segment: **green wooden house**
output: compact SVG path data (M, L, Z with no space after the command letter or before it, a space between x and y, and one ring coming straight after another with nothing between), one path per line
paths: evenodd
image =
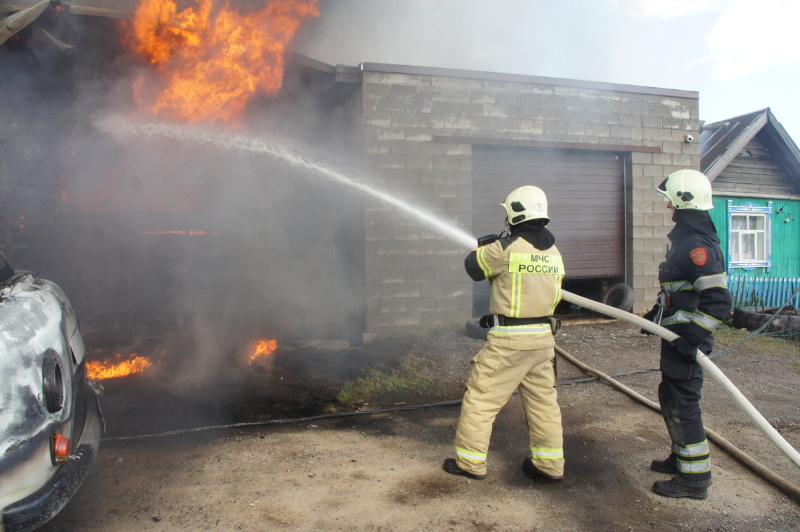
M752 305L779 307L788 301L796 308L800 308L800 150L769 109L759 111L722 121L703 125L701 135L701 169L713 183L714 208L710 213L719 233L723 252L726 256L729 282L736 307Z

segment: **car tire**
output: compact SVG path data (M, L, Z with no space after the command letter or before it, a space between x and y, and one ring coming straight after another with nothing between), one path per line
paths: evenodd
M632 310L635 299L635 295L633 289L623 283L619 283L610 287L603 297L603 304L628 312Z
M481 327L479 323L480 318L474 318L467 321L465 325L465 332L468 337L476 339L485 340L487 337L488 331L489 329Z

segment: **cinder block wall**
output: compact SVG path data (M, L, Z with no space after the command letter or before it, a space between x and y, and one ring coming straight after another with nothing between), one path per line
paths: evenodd
M362 64L362 125L365 167L385 188L468 232L472 225L472 139L564 142L581 144L656 147L660 153L629 152L626 162L627 282L636 292L635 313L649 309L658 291L657 269L664 256L667 233L673 223L662 199L652 192L666 174L681 168L700 168L699 144L683 142L687 134L699 140L698 94L693 92L525 76L388 65ZM463 270L463 259L469 249L445 236L432 225L403 214L384 204L368 202L366 209L366 259L367 334L398 326L426 326L463 323L472 317L472 283ZM441 137L470 137L470 142L453 143Z

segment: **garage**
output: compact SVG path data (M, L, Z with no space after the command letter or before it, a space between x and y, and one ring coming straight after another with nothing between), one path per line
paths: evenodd
M548 198L549 227L556 237L556 244L563 256L568 277L565 286L574 281L622 279L624 275L625 240L624 229L624 158L622 154L609 151L490 145L474 145L473 153L473 234L480 235L496 233L502 229L503 211L499 205L512 190L525 185L536 185L544 190ZM484 281L475 285L473 291L473 316L488 314L489 283Z
M622 276L624 272L624 181L623 158L620 154L605 151L533 148L512 146L475 145L473 151L473 233L479 235L495 233L501 228L503 211L499 205L514 188L526 185L535 185L544 190L548 198L548 211L551 221L549 228L554 232L570 278L601 278Z

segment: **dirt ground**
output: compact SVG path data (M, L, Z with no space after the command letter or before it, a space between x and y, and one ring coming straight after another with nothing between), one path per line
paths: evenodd
M68 506L43 531L321 530L635 531L797 531L800 527L800 503L713 445L714 483L707 501L665 499L650 492L653 481L668 477L648 470L651 459L666 457L670 446L661 416L602 382L593 381L562 358L558 358L558 390L565 428L566 475L562 483L535 483L523 477L520 467L528 446L525 423L518 396L513 397L495 422L487 479L475 481L443 473L440 463L451 455L459 404L470 361L482 343L454 328L423 335L380 339L359 348L338 350L298 349L277 356L271 366L248 378L230 376L216 383L214 390L187 394L145 378L124 383L107 382L103 403L108 430L88 478ZM800 448L800 350L796 341L761 337L713 360L795 448ZM657 367L658 340L622 322L586 318L566 322L557 340L562 350L609 375ZM800 487L800 470L755 428L718 384L707 378L703 402L705 424L792 484ZM359 375L353 368L394 364L407 353L423 358L436 384L423 394L386 394L332 414L331 399L343 381ZM656 402L658 371L617 377L623 383ZM140 438L176 429L226 424L255 424ZM717 352L745 338L746 333L735 331L719 335Z

